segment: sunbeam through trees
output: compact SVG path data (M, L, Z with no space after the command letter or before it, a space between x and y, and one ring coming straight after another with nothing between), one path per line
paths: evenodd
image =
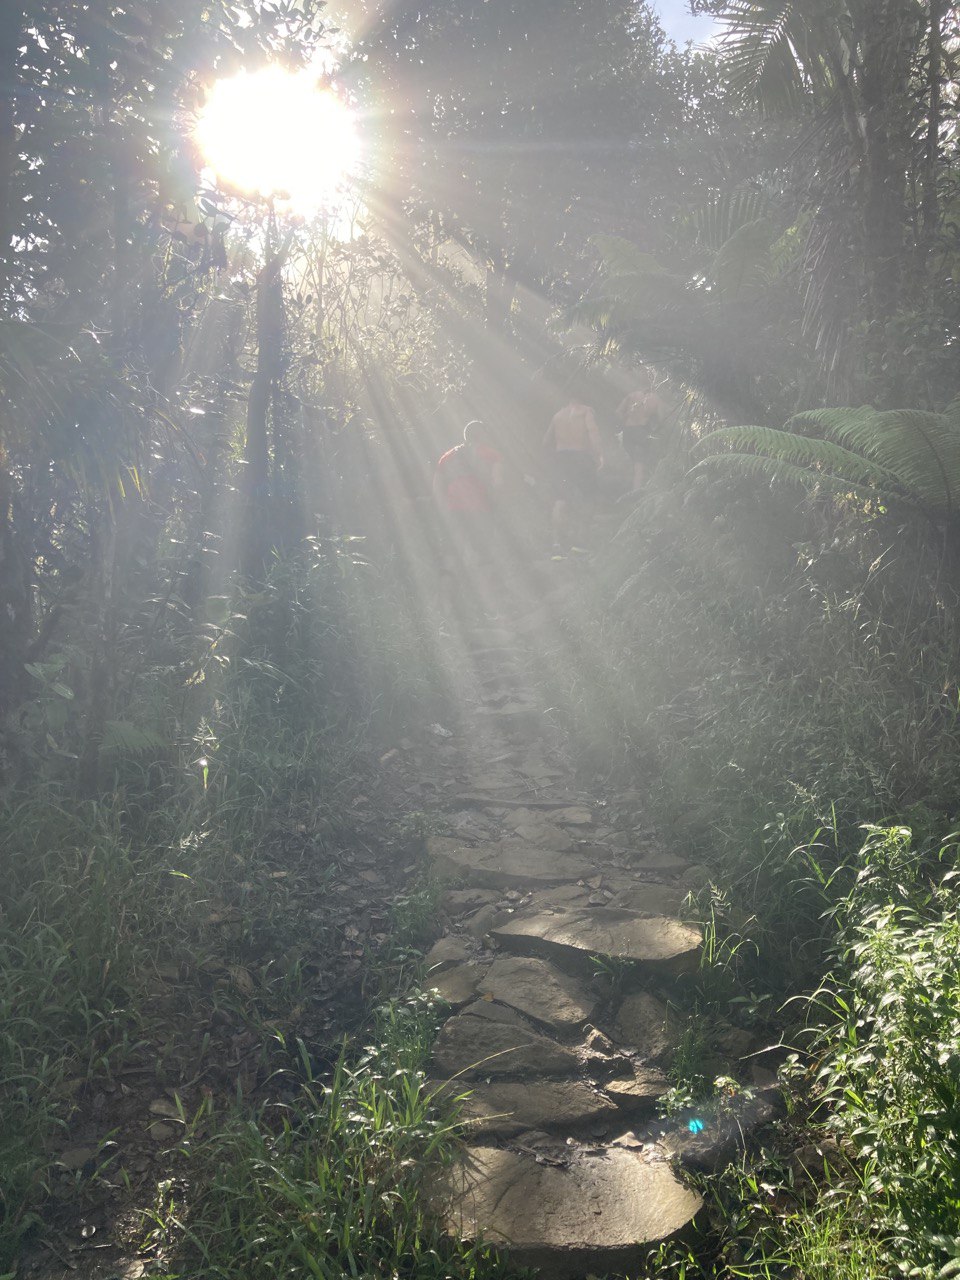
M943 1280L960 1272L960 1004L957 961L960 788L960 13L942 0L143 0L7 0L0 26L0 1279L495 1280L646 1276L692 1280Z

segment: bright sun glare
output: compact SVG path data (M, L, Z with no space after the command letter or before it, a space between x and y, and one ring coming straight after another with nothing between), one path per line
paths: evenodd
M214 85L196 126L195 136L207 163L225 183L246 193L287 199L293 210L306 216L327 204L358 163L359 147L353 111L331 92L318 86L314 71L292 73L274 66L254 72L244 72Z

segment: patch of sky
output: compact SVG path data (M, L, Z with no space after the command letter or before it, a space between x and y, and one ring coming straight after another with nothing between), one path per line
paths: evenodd
M675 43L682 45L689 41L703 43L720 32L720 23L710 15L691 15L687 0L654 0L654 4L666 33Z

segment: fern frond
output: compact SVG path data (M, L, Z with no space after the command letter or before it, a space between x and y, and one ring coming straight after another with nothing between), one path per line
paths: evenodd
M899 496L894 493L887 493L875 487L857 484L845 478L811 470L803 466L758 454L728 452L711 455L697 464L694 470L702 468L733 471L748 477L760 477L772 482L784 482L809 491L825 491L837 496L849 496L864 502L872 500L891 501Z
M787 429L813 425L839 442L871 459L896 476L901 486L913 495L915 501L928 508L949 513L955 511L960 503L960 426L950 415L914 410L896 410L879 412L867 406L856 410L835 409L814 411L798 415L787 424Z
M760 456L765 456L775 463L806 467L816 471L815 479L824 475L832 475L846 484L854 484L876 489L896 490L899 480L895 473L832 441L761 426L731 426L716 430L703 437L697 449L714 449L718 446L728 446L737 452L750 447Z

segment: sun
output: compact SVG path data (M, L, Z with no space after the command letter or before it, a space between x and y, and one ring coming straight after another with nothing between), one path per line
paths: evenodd
M315 72L307 70L294 73L275 66L244 73L214 83L193 132L206 162L224 183L246 194L285 200L294 212L307 216L327 206L358 166L360 155L354 112L330 90L318 86Z

